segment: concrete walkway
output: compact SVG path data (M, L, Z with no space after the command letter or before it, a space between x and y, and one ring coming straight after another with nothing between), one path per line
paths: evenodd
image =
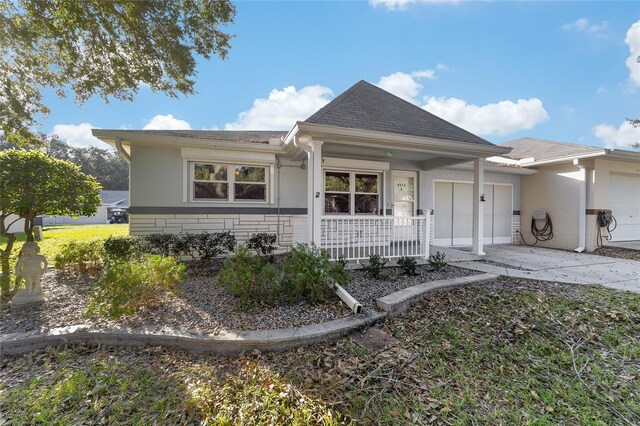
M632 291L640 293L640 261L626 260L588 254L519 245L494 245L485 247L485 262L474 260L468 260L468 256L474 256L464 250L458 250L458 256L454 255L451 249L447 249L447 258L453 265L482 272L501 275L539 280L581 284L599 284L607 287ZM433 247L431 252L442 251L440 247Z

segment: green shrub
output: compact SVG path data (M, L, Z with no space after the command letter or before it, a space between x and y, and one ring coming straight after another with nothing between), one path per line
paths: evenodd
M404 256L397 259L397 265L402 268L405 274L411 276L416 276L417 261L415 257Z
M277 234L261 233L256 233L251 236L247 242L247 247L250 249L255 251L257 255L266 260L272 263L274 258L273 255L276 249L275 244L277 240Z
M106 258L111 261L129 259L139 254L141 249L141 242L139 237L131 236L112 236L105 239L103 245Z
M319 249L315 245L297 244L292 247L282 266L283 275L277 292L281 298L289 302L306 301L312 303L322 302L328 298L332 293L335 269L327 252Z
M346 269L347 263L344 257L341 257L333 263L332 271L331 273L333 277L337 284L344 286L348 283L350 275L350 271Z
M54 265L56 269L73 270L83 272L96 273L102 268L105 255L102 240L93 240L89 241L72 241L61 246L59 253L57 253L54 259Z
M210 260L219 256L227 254L234 251L236 247L236 237L228 231L210 234L206 233L194 234L196 237L194 241L194 248L198 253L201 260Z
M162 256L169 256L172 252L175 239L176 238L174 234L164 234L157 233L153 234L149 234L143 238L143 250L148 253L154 254L158 254Z
M228 231L217 233L207 233L161 234L151 234L143 238L143 251L153 254L159 254L163 256L172 256L177 257L190 256L194 259L209 260L233 251L236 245L236 237Z
M223 266L217 276L218 283L225 286L229 292L239 298L244 306L248 306L255 305L261 302L267 303L271 303L274 299L278 281L278 272L274 264L264 262L262 259L251 254L246 246L239 245L234 256L225 259Z
M172 258L146 254L139 258L128 260L120 260L109 264L96 283L87 314L118 318L124 315L131 315L137 312L141 307L154 307L159 305L163 291L174 291L184 275L185 266Z
M191 256L194 260L196 257L196 248L199 234L185 233L183 234L179 234L173 235L170 245L170 254L175 257L179 258L183 256Z
M367 274L372 278L376 279L380 278L380 275L385 266L389 261L389 260L382 257L376 254L369 255L369 260L368 264L364 265L363 268Z
M230 293L240 298L243 305L248 306L256 305L260 303L291 303L303 301L314 303L323 301L332 294L332 287L334 282L345 283L348 272L344 269L344 264L338 266L330 261L328 253L306 244L298 244L292 248L285 258L280 268L249 252L248 247L243 245L239 246L234 256L226 259L217 277L218 283L225 286Z
M438 271L447 266L447 262L445 260L446 254L438 251L434 254L429 256L428 261L431 267L436 271Z

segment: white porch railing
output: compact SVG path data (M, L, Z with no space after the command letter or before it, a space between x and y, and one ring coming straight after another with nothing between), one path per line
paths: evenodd
M321 219L321 247L329 252L332 259L338 259L342 257L347 260L359 260L368 259L370 255L376 254L386 258L396 258L404 256L419 257L429 257L430 216L399 217L389 216L336 217L332 216L326 216Z

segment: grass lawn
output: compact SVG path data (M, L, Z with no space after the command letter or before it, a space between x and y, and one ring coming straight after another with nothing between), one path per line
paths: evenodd
M128 235L128 224L103 224L101 225L69 225L49 226L44 228L43 236L43 240L37 242L41 249L41 254L45 255L51 264L61 245L76 240L86 241L96 239L105 239L110 236L119 236ZM19 233L14 248L14 252L16 256L27 237L24 233ZM6 244L6 238L0 237L0 244Z
M6 357L0 360L0 417L16 424L124 423L139 424L340 424L352 422L378 424L640 424L640 295L596 287L561 285L502 278L497 282L434 294L401 317L389 320L383 328L399 342L388 350L372 352L345 338L333 343L283 352L230 357L191 354L162 348L122 349L71 347L36 352L22 357Z

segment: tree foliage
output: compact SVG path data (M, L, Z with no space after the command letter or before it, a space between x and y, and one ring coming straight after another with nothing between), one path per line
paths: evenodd
M81 104L96 95L108 102L111 98L131 101L143 83L152 90L165 93L173 97L194 93L197 54L209 60L213 55L225 59L230 47L231 35L223 30L224 26L233 22L236 9L229 0L164 0L142 1L123 0L103 1L61 0L0 0L0 125L10 142L21 143L34 142L35 136L29 129L50 110L43 102L42 91L51 87L61 98L71 89L77 102Z
M49 155L55 158L68 161L78 165L83 173L94 176L103 189L108 190L128 190L128 186L129 170L128 165L113 149L104 149L96 147L74 147L61 140L55 135L47 136L42 134L39 139L43 142L37 146L29 145L21 147L24 149L42 149ZM15 144L10 143L0 134L0 151L2 151L19 147Z
M94 177L82 173L77 165L48 156L40 150L21 150L11 149L0 152L0 235L7 238L6 247L0 251L2 270L1 286L3 293L7 293L10 280L9 259L16 236L8 231L11 223L7 223L11 214L25 219L24 231L28 240L33 240L33 226L35 217L41 215L94 215L101 203L100 192L101 188Z

